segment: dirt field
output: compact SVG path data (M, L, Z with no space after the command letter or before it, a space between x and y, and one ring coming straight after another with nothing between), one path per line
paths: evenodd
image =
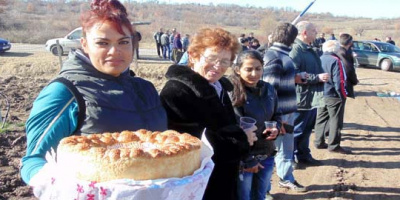
M379 70L359 68L357 72L361 83L355 87L357 98L348 100L346 107L345 122L342 139L342 145L351 149L354 153L350 155L333 154L323 150L312 149L313 156L323 162L324 166L312 167L295 171L295 176L298 182L308 187L309 192L302 194L292 192L278 187L276 174L273 178L272 182L273 188L271 192L275 199L289 200L298 199L355 199L360 200L391 199L396 200L400 199L400 101L395 98L387 97L383 98L375 96L377 92L400 92L400 73L390 72L383 72ZM19 176L19 160L24 154L26 146L26 139L23 125L29 114L33 101L44 86L58 71L58 59L48 53L40 52L24 53L12 52L0 55L0 93L6 95L11 104L11 109L5 128L1 129L0 138L0 199L34 199L28 186L24 185ZM139 67L135 70L137 75L153 82L159 91L165 81L164 74L170 63L151 56L144 55L145 60L139 60ZM5 115L5 99L1 97L2 114Z

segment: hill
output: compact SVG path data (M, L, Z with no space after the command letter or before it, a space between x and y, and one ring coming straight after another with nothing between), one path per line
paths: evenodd
M144 42L151 42L153 33L161 27L168 29L175 27L182 33L193 34L196 29L203 27L222 27L236 34L253 32L262 42L266 41L266 35L280 22L290 22L300 13L289 8L281 9L276 8L244 7L228 4L217 5L183 4L167 4L154 1L139 2L130 0L124 2L132 21L147 21L152 23L147 26L138 26L137 29L142 33ZM88 8L89 4L87 0L0 0L0 37L7 38L13 42L24 43L43 44L47 39L65 36L68 32L79 26L79 20L80 12ZM392 36L396 43L400 43L400 22L395 19L382 19L335 17L330 13L307 13L302 19L312 21L317 25L319 32L334 33L346 32L354 35L358 39L369 39L378 38L383 39L387 36Z

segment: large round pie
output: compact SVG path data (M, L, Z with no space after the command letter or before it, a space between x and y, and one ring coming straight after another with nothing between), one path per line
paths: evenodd
M153 132L142 129L137 131L124 131L120 133L113 133L93 134L85 136L72 136L62 139L57 149L57 164L62 167L63 173L70 173L77 178L81 180L100 182L119 179L149 180L153 179L177 177L182 177L190 175L200 167L201 160L200 155L201 141L197 138L186 133L181 134L175 131L170 130L162 132Z

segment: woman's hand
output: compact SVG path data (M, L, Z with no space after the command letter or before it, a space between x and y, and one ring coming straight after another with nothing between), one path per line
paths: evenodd
M257 128L254 124L253 126L247 129L243 129L243 130L246 134L248 141L251 147L252 146L253 146L255 141L259 140L258 139L255 132L253 132L257 130Z
M285 128L283 124L283 122L280 130L280 134L283 135L287 133Z
M279 132L277 128L268 128L270 129L265 129L263 133L264 134L266 135L266 140L271 140L275 139L278 135Z
M243 169L243 171L251 173L259 173L257 172L261 169L265 169L264 168L260 163L257 163L257 165L253 167L249 168Z

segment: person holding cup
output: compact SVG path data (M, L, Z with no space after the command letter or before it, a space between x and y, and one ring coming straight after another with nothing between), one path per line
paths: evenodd
M273 172L275 148L273 140L278 136L281 123L281 112L277 109L277 105L278 100L276 92L273 86L266 82L260 80L263 73L263 59L259 52L252 50L240 52L233 67L234 73L229 77L234 86L234 90L230 94L235 112L237 118L252 117L257 128L256 135L258 139L251 148L249 155L242 161L242 168L239 177L238 186L239 184L239 195L240 199L247 200L247 199L264 200L271 189L270 181ZM266 121L274 121L276 125L266 128Z
M215 165L206 189L203 199L208 199L212 200L216 199L233 200L238 199L237 194L237 183L239 176L239 171L240 161L248 154L250 146L248 141L252 142L255 138L254 134L255 126L244 130L238 126L235 116L231 101L228 95L228 91L232 90L233 86L227 79L223 77L226 71L231 65L240 46L237 40L232 34L225 30L218 28L212 29L206 28L198 31L192 38L191 43L188 48L189 60L188 66L176 65L170 66L166 74L168 80L165 85L160 94L162 104L166 110L168 118L168 128L176 130L180 132L186 132L201 139L203 131L214 150L213 159Z
M239 122L240 127L244 130L247 130L252 128L255 127L256 121L256 120L250 117L240 117L240 124ZM251 147L252 145L253 147L254 142L258 140L258 139L255 133L253 131L252 133L254 134L248 135L248 141Z
M310 137L315 124L317 108L322 106L323 102L322 98L323 96L324 85L329 79L329 74L324 72L318 55L310 45L315 40L317 33L316 27L313 23L306 21L301 21L295 25L298 30L298 34L292 46L292 48L289 54L295 64L296 73L306 72L308 76L305 82L296 84L297 102L297 110L294 115L294 157L297 162L293 167L296 168L310 166L317 166L322 164L320 161L313 158L309 146Z
M282 111L281 122L282 124L279 137L275 141L277 153L275 157L276 172L280 180L278 181L279 186L298 192L305 192L307 191L306 187L297 182L296 178L294 177L292 164L293 162L294 137L293 130L295 118L295 111L297 111L296 92L296 84L302 84L306 82L309 76L306 71L296 74L295 69L295 65L291 58L289 57L290 47L294 42L298 34L298 31L296 27L290 23L285 23L281 23L273 30L273 44L264 55L264 65L263 80L274 86L277 91L279 100L278 103L278 109Z

